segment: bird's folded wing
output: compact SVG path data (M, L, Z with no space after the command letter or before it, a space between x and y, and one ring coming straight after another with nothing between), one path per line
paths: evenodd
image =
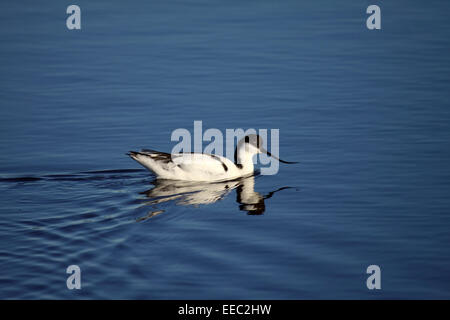
M172 161L178 165L182 169L187 172L201 172L215 174L220 174L226 172L228 169L227 165L222 161L220 157L214 155L195 153L189 154L183 153L185 154L172 154Z

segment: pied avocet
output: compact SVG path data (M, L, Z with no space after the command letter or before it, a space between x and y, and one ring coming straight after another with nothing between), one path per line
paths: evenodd
M227 158L212 154L194 153L186 153L172 154L146 149L139 151L131 151L127 154L146 168L155 173L158 178L176 180L201 181L222 181L231 180L250 175L254 173L253 156L260 153L264 153L281 162L290 164L295 162L284 161L273 155L262 147L263 142L261 136L254 134L249 134L239 141L236 147L234 157L234 162Z

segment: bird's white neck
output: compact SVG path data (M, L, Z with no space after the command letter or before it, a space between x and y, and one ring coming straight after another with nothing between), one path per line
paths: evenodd
M253 158L254 154L245 151L244 148L241 148L236 151L235 160L236 165L240 168L244 174L246 174L253 173L254 169Z

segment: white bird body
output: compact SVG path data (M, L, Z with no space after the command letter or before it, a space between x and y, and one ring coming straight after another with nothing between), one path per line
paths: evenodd
M156 174L158 178L176 180L203 181L226 181L253 174L254 170L252 159L246 163L240 168L233 162L227 158L215 155L194 153L190 154L181 153L179 154L167 154L155 151L144 151L131 153L131 157L142 165Z
M144 149L139 152L131 151L127 154L146 168L155 173L157 178L175 180L202 181L224 181L231 180L246 176L252 175L254 171L253 156L259 153L263 153L271 154L262 148L262 139L256 135L250 135L239 141L236 149L234 162L227 158L216 155L196 153L185 153L171 154L152 150ZM281 160L272 155L275 159Z

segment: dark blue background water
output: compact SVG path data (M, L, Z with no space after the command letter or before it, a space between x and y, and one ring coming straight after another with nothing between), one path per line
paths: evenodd
M82 11L82 31L68 31L65 25L67 1L39 1L1 2L0 13L0 298L288 298L450 298L450 235L450 107L449 103L450 77L450 3L445 1L253 1L76 1ZM193 120L202 120L204 128L280 128L280 155L288 160L301 160L301 165L282 165L277 176L257 176L254 188L263 195L289 185L266 200L263 215L248 215L237 201L237 188L210 205L184 205L176 200L151 205L144 191L152 188L153 176L123 154L128 150L143 147L171 151L170 133L178 127L192 130ZM369 4L381 5L383 30L370 31L365 27L366 9ZM382 290L370 292L366 286L366 268L373 263L382 267ZM77 263L82 271L82 290L66 289L66 266Z

